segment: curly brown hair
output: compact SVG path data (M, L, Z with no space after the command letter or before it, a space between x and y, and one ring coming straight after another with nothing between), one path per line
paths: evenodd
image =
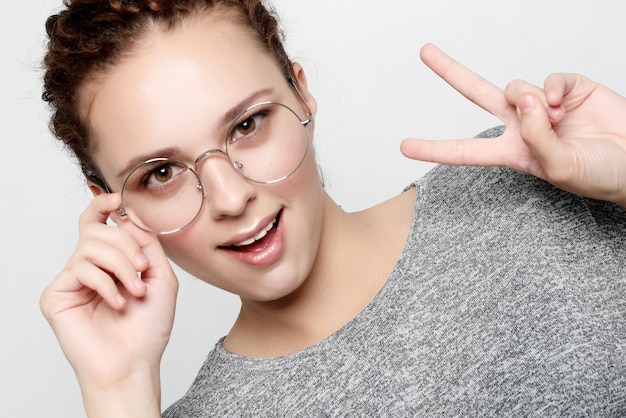
M92 158L93 145L89 141L87 128L80 118L78 96L80 90L90 79L118 63L149 28L155 25L167 30L175 28L185 19L203 12L226 11L231 19L252 31L260 42L275 58L287 77L291 77L291 62L283 46L282 34L275 13L260 0L64 0L64 10L47 18L46 27L49 40L44 62L45 72L42 98L52 109L50 127L54 135L68 146L75 155L86 178L105 188L107 187Z

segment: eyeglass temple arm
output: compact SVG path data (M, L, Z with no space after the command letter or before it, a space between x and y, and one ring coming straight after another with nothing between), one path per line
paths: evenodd
M106 182L106 181L101 178L100 176L89 169L83 169L83 173L85 177L87 180L92 182L97 186L101 188L105 193L112 193L112 190Z
M306 115L308 119L301 121L301 122L303 126L307 126L309 124L314 122L314 115L303 96L302 95L295 81L292 76L288 76L288 81L294 89L298 95L305 107L306 107L307 113Z

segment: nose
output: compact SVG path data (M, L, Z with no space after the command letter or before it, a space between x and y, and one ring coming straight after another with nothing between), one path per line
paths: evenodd
M205 188L206 203L211 217L215 219L221 219L227 217L235 217L241 215L245 210L248 203L256 197L256 188L247 180L237 172L226 155L220 150L210 150L213 152L206 152L196 160L196 170L199 174L202 180L203 187Z

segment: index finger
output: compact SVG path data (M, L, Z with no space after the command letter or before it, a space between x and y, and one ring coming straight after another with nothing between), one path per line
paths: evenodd
M472 102L505 122L515 117L515 112L506 100L503 91L499 88L461 64L443 52L433 44L425 44L420 51L420 57L423 62L427 66L447 83L465 97Z
M79 230L83 230L85 226L91 223L106 223L107 219L110 217L111 213L119 209L121 205L121 198L119 194L115 193L102 193L94 198L79 218Z

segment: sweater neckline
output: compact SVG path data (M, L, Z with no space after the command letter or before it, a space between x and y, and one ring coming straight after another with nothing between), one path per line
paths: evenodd
M340 342L344 335L362 331L362 324L371 322L371 318L375 318L384 306L385 294L394 290L406 267L403 262L407 257L407 253L414 250L414 246L417 239L417 231L419 223L420 205L420 181L416 181L405 188L403 192L416 188L416 193L412 220L408 235L400 255L386 281L379 291L365 307L353 318L333 333L319 341L301 350L281 356L269 358L262 358L250 357L232 352L222 347L226 336L220 337L215 346L212 354L224 362L245 364L249 367L254 365L258 367L269 366L275 367L283 363L292 364L293 360L309 357L324 350L326 346Z

